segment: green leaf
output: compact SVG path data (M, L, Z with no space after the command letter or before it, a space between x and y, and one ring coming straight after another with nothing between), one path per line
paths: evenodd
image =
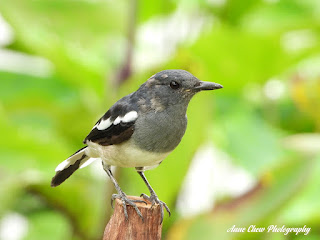
M283 212L280 217L281 221L286 222L292 226L303 225L307 224L308 225L313 225L316 227L320 220L320 205L319 201L320 195L319 187L320 179L320 157L318 156L315 160L315 165L312 172L310 174L310 178L304 183L304 187L300 194L295 197L283 210Z
M15 175L11 176L7 174L3 174L1 175L0 176L0 203L1 201L0 208L0 217L2 216L8 211L12 210L12 209L23 191L23 185L20 178L16 176Z
M105 224L106 214L105 207L111 208L109 199L105 200L105 181L98 181L92 178L91 179L78 177L81 173L77 173L78 176L74 176L61 186L51 189L49 181L39 184L29 185L28 190L41 196L50 207L57 210L67 218L69 223L72 227L74 232L82 239L89 239L99 237L103 231ZM87 175L88 177L88 171L85 171Z
M30 52L44 57L50 60L54 65L58 74L80 89L89 89L102 98L103 90L101 87L107 69L105 63L105 57L107 34L121 32L122 23L120 16L123 16L123 9L125 5L106 4L105 1L96 1L92 4L87 1L63 1L59 0L49 1L34 1L16 0L3 2L1 9L2 14L15 30L16 36L16 45L19 49L23 48ZM105 16L118 18L118 21L110 21L106 20Z
M314 161L307 161L303 159L289 159L286 163L270 172L266 178L250 192L238 198L220 205L216 206L213 212L202 215L189 220L182 220L174 225L168 235L168 239L212 239L212 237L225 240L232 239L261 239L269 233L253 233L249 232L241 233L230 233L226 231L234 225L247 228L251 225L255 225L258 227L266 227L272 224L278 223L280 221L275 221L280 209L288 203L303 187L311 172L314 165ZM178 238L175 236L181 236Z
M249 106L238 101L239 102L233 104L232 108L228 112L224 110L220 117L218 130L214 131L223 131L224 137L223 141L225 150L232 156L236 163L240 164L252 174L259 177L264 171L270 169L270 167L276 165L283 156L283 151L279 143L279 133L250 108Z
M72 232L66 219L60 214L53 211L42 211L33 213L28 216L28 231L27 236L23 239L30 240L40 240L45 238L49 240L64 239L70 239L72 235Z

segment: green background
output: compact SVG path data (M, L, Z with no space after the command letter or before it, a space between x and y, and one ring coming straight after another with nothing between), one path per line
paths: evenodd
M316 0L198 0L128 1L86 0L0 0L0 14L11 30L12 39L0 47L0 240L9 240L2 232L7 228L17 232L21 231L21 220L26 228L18 239L65 239L90 240L100 239L112 211L109 199L114 190L106 175L91 167L78 171L66 182L58 188L50 188L50 181L58 164L82 146L82 141L94 124L117 99L135 90L154 73L166 69L186 69L202 80L220 83L225 89L196 95L188 109L188 129L179 147L156 169L145 173L161 200L165 201L173 212L171 217L164 217L163 239L265 239L272 240L295 239L320 239L320 135L320 1ZM232 166L241 169L253 179L253 186L238 196L230 193L216 196L215 202L208 210L189 215L182 214L176 207L183 182L195 153L205 144L228 156ZM312 227L308 236L282 233L226 233L234 225L241 227L266 227L272 225L292 227ZM137 195L148 190L133 169L118 169L115 174L123 190L130 195ZM200 175L193 181L209 189L230 182L230 175L215 183L202 181ZM4 225L11 216L18 216L20 224ZM205 192L199 198L208 197Z

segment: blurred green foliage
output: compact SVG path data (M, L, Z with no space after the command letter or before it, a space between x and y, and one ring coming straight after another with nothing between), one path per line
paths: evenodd
M320 69L320 2L316 0L283 0L247 1L225 0L197 1L185 0L171 1L123 0L114 2L102 0L91 1L55 0L1 0L0 13L13 29L14 40L1 49L44 58L49 67L48 74L33 74L0 68L0 153L0 218L11 212L18 212L28 220L29 229L23 239L100 239L111 212L109 200L114 188L105 178L96 177L89 168L79 171L60 187L53 189L49 187L56 165L82 146L81 142L97 119L119 98L133 91L149 77L160 70L173 68L189 70L200 79L218 82L224 85L224 89L211 94L206 93L195 97L188 108L188 129L179 147L156 170L145 173L161 200L165 201L173 212L173 216L164 220L164 239L305 239L320 239L320 160L318 151L309 151L308 145L319 146L319 142L310 142L307 136L295 145L283 146L283 138L307 132L316 135L320 128ZM198 148L207 141L232 157L234 164L245 169L258 183L250 192L240 197L223 199L208 212L186 219L176 214L175 206L181 185L188 170L190 162ZM143 37L156 41L162 41L163 50L174 49L154 66L148 64L142 69L136 69L142 39L139 35L146 26L157 21L170 22L161 29L169 28L175 12L182 12L191 22L203 18L202 24L196 27L180 21L175 28L197 33L193 40L187 33L182 40L179 31L161 33L160 23L151 25L154 31ZM225 231L233 225L246 226L252 225L265 226L272 224L285 225L291 227L306 225L313 228L308 236L259 233L230 234ZM117 177L123 190L131 195L137 195L147 190L138 175L131 169L118 169ZM4 63L10 59L0 59Z

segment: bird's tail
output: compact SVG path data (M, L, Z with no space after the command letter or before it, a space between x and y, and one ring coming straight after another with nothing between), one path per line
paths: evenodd
M57 166L55 170L56 172L55 176L52 178L51 185L53 187L55 187L59 185L72 175L78 168L80 168L84 167L88 165L92 162L89 156L88 156L84 153L87 146L79 150Z

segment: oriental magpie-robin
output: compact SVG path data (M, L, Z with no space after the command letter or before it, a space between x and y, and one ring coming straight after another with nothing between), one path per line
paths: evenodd
M143 218L135 203L141 200L130 200L119 186L111 171L110 166L129 167L135 167L150 191L150 197L141 193L142 197L152 203L161 205L161 223L163 218L163 207L167 210L170 216L170 211L166 204L159 199L144 175L144 171L158 166L168 154L174 150L180 142L185 132L187 125L186 111L191 98L197 93L203 90L213 90L223 88L220 84L201 81L188 72L183 70L164 70L152 76L136 91L124 97L115 103L97 122L83 142L87 145L75 153L63 162L59 164L55 170L57 174L52 178L51 186L55 187L61 184L79 168L89 165L93 161L89 158L101 158L103 167L113 183L118 193L112 195L112 202L116 197L122 200L126 219L128 218L126 205L130 205L134 207L138 215Z

